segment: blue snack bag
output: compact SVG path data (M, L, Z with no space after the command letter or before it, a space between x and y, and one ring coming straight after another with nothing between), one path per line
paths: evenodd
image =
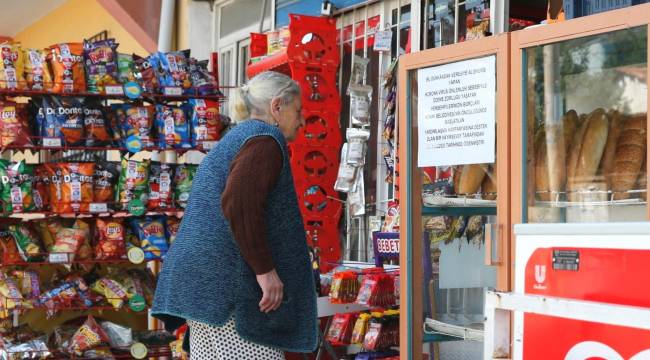
M72 98L64 98L52 97L43 101L44 119L41 119L42 123L40 135L44 138L56 138L60 139L62 145L84 145L85 141L84 136L84 119L82 103L78 99Z
M157 58L158 72L158 80L161 86L166 87L178 87L182 88L184 93L189 93L192 89L192 84L189 71L188 64L189 50L164 53L158 52L151 56Z
M160 148L191 148L190 137L190 124L187 115L187 106L174 106L158 104L156 107L156 117L155 124L158 138L157 143Z
M141 249L144 251L146 260L165 258L164 257L169 248L165 234L165 216L159 216L153 217L151 216L147 216L143 218L132 218L130 223L134 233L136 234L139 239Z

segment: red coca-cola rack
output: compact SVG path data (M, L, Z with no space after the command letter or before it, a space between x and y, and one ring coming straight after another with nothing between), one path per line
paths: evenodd
M291 14L289 28L291 36L287 47L271 56L267 56L267 36L263 34L251 34L251 54L253 58L265 56L262 60L249 65L247 72L249 78L265 71L277 71L290 76L301 85L302 93L303 116L306 124L300 131L295 141L290 145L291 163L295 185L310 245L318 250L323 264L334 263L340 260L341 253L338 228L342 210L342 204L334 187L339 164L339 152L342 143L342 139L339 119L340 115L341 101L336 82L340 59L336 41L337 33L335 19Z

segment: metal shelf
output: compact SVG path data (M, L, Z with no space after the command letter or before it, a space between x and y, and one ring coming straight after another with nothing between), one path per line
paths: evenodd
M486 215L496 215L497 211L496 207L430 207L422 206L422 216L463 216Z

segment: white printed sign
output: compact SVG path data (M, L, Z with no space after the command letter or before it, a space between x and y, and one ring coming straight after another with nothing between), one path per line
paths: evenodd
M389 30L381 31L376 32L374 41L373 50L381 52L387 52L391 51L392 32L389 28Z
M418 167L424 167L484 163L493 163L495 159L496 76L496 56L491 56L461 61L418 70Z

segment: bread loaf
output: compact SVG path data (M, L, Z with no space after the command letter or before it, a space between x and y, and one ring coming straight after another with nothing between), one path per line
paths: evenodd
M465 195L470 194L474 194L478 191L481 184L486 174L481 164L471 164L469 165L464 165L461 172L458 186L457 190L457 194Z
M639 197L645 201L647 201L647 161L644 161L639 173L635 187L636 190L646 190L643 192L639 193Z
M575 177L575 174L585 133L588 127L589 123L589 118L583 115L581 115L579 120L580 124L575 133L571 142L571 146L569 154L569 158L567 162L567 181L570 187Z
M587 190L591 188L590 184L593 180L599 167L607 140L609 125L604 109L595 109L588 117L582 125L579 132L583 132L582 139L578 139L579 147L574 142L573 151L578 154L576 159L574 159L575 154L571 153L571 160L575 160L575 168L568 168L569 178L569 190L574 193L581 190ZM575 196L569 196L569 200L576 201Z
M622 129L622 121L621 115L618 111L614 110L608 113L609 127L608 135L600 166L600 173L605 176L608 189L612 189L611 182L617 145Z
M644 115L627 118L623 123L622 130L617 144L613 171L611 188L614 193L614 199L623 199L628 197L626 192L634 187L637 181L638 174L646 158L647 136L646 115Z
M544 201L550 201L551 199L549 180L549 173L546 149L546 139L544 130L540 132L535 142L535 191L539 200Z
M489 166L489 170L483 181L481 185L482 198L486 200L496 200L497 196L497 172L496 163L491 166Z

